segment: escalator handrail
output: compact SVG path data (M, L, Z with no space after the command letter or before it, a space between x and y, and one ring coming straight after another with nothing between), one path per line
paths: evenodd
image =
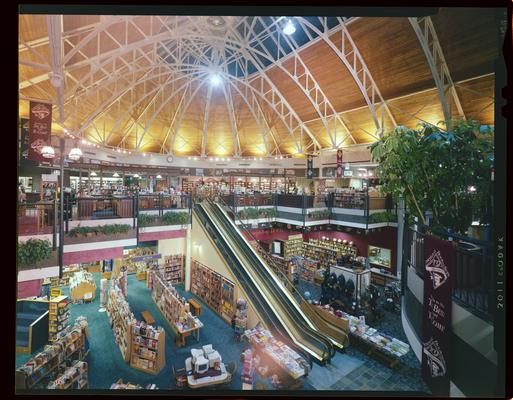
M295 292L299 296L300 300L298 306L303 302L308 305L308 303L301 293L297 288L283 272L279 268L272 259L266 257L265 260L270 266L272 270L285 283L285 286L289 285L292 289L291 292L293 296ZM222 199L220 198L218 202L223 205L229 208L233 213L235 217L241 224L242 230L250 236L255 244L256 250L261 254L265 254L266 252L254 236L245 226L235 210ZM330 357L334 357L336 350L333 345L327 347L330 349ZM331 342L337 342L330 338ZM307 316L309 319L311 318Z
M333 345L333 340L325 335L314 328L315 325L311 320L310 323L313 326L309 326L305 319L305 316L309 321L310 319L307 315L303 313L298 304L296 304L295 312L299 314L304 314L304 317L300 319L303 326L304 324L304 329L309 330L309 336L317 338L315 340L319 341L324 344L328 352L330 358L333 357L336 352L336 350ZM297 290L288 279L287 277L282 274L285 279L295 290L297 293ZM290 299L288 296L290 302L297 302L297 299ZM214 209L216 209L216 205L211 201L210 202ZM247 242L243 242L248 246L250 246ZM253 258L254 258L254 255L250 253ZM277 277L281 277L276 273ZM282 272L278 270L278 272ZM252 249L254 251L256 250Z
M288 340L283 340L288 337L288 333L285 335L286 330L282 325L281 321L271 312L268 311L269 305L262 301L260 293L255 294L254 288L248 283L252 281L251 279L239 279L246 274L249 276L247 271L243 267L239 269L233 270L234 265L240 264L240 261L234 253L231 258L229 253L233 253L232 251L227 251L224 247L224 252L220 247L219 249L224 256L226 256L233 261L237 261L232 264L232 271L239 280L247 293L251 293L253 295L253 299L257 301L256 307L267 317L267 321L271 323L283 342ZM199 219L204 222L206 231L208 233L212 233L205 222L209 222L215 235L216 233L218 237L222 237L222 235L215 226L215 225L203 207L195 207L194 211ZM293 346L304 358L308 360L311 366L312 356L307 353L296 344L294 342ZM216 244L218 247L223 244L223 241L217 241Z

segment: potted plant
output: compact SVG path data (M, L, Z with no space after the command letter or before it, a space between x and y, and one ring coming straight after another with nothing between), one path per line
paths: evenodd
M42 261L50 258L51 254L51 246L49 240L44 240L32 238L23 243L18 242L17 251L17 257L18 265L25 266L34 265Z

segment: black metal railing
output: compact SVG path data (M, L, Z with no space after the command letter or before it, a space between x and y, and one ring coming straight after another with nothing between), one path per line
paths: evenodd
M454 248L453 283L453 299L461 305L486 320L493 320L492 302L494 273L493 266L493 244L472 238L446 232L440 235L443 240L451 239L455 244ZM424 242L426 227L417 225L417 229L409 227L405 235L405 242L403 246L405 260L416 272L419 277L424 278L425 263Z

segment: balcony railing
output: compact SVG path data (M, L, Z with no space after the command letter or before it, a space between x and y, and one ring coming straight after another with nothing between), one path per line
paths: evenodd
M18 204L18 231L20 236L28 235L55 234L55 227L59 222L58 202L54 201L39 201L37 202L27 202Z
M479 316L487 320L493 320L492 300L493 286L493 268L492 243L452 234L451 237L458 243L454 248L453 283L453 299ZM405 260L416 272L419 277L424 278L425 263L424 248L424 226L417 229L409 228L405 235L404 252ZM442 237L447 238L449 233Z

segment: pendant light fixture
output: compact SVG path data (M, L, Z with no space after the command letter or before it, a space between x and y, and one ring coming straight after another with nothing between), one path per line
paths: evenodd
M55 151L53 147L49 145L46 145L42 148L41 153L42 157L49 159L51 159L55 157Z
M286 35L292 35L294 32L295 34L296 29L294 25L291 20L289 18L284 28L283 29L283 33Z

